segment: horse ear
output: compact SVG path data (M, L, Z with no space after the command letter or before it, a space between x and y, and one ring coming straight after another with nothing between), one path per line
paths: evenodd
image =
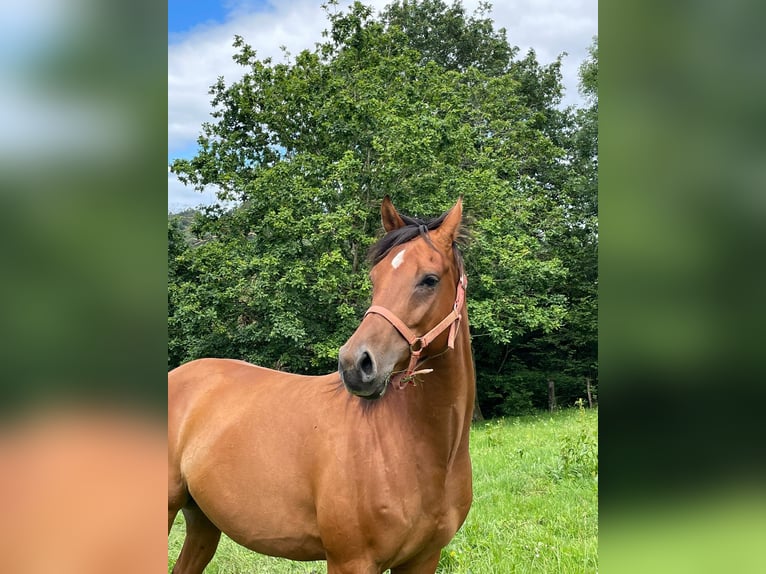
M456 204L450 209L443 222L436 231L437 240L446 248L451 248L453 243L457 238L459 232L462 219L462 198L458 198Z
M387 232L404 227L405 223L397 211L388 195L386 195L381 205L381 213L382 223L385 230Z

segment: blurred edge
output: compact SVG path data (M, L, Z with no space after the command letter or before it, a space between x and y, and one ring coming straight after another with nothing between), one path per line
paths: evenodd
M49 571L66 573L163 571L168 567L164 537L166 372L166 76L166 4L83 0L41 0L18 4L5 3L0 28L0 276L0 365L0 571L19 573Z
M167 202L166 189L166 8L145 2L131 3L50 0L42 6L36 1L10 11L0 30L10 47L0 56L2 132L0 138L0 227L2 236L0 294L0 323L6 339L0 349L0 364L4 364L2 412L6 415L50 401L92 401L133 405L142 411L149 409L164 417L166 391L156 381L164 367L166 328L166 234L163 230Z
M759 23L764 21L766 6L754 1L675 3L634 1L600 5L600 318L600 568L605 572L763 572L766 562L753 550L766 536L766 447L761 437L766 390L763 363L766 279L766 105L766 49Z

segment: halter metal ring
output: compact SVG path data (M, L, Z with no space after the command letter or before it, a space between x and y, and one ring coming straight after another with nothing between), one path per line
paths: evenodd
M420 353L427 345L425 340L421 336L413 341L410 345L410 353Z

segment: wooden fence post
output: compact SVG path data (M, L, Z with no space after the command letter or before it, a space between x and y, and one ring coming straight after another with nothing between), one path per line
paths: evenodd
M556 406L555 387L553 380L548 380L548 392L549 412L553 412Z
M591 390L591 381L590 377L586 377L586 383L587 395L590 408L594 407L593 406Z

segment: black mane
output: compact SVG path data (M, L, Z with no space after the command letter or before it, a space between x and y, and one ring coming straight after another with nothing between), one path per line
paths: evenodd
M423 237L427 243L433 247L433 243L428 235L428 232L439 228L444 221L449 212L448 210L438 217L426 220L410 216L400 214L401 219L404 221L405 225L399 228L386 233L382 238L372 245L368 253L369 260L375 265L381 260L395 247L401 245L410 241L419 235ZM462 272L462 259L456 244L453 242L453 251L455 255L456 261Z

